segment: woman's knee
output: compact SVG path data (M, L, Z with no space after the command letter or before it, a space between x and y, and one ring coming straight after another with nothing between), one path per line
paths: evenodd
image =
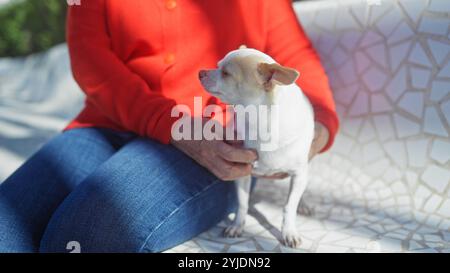
M216 181L199 192L188 198L178 207L164 217L160 222L148 235L139 250L139 252L160 252L166 250L189 240L216 225L222 220L234 209L235 199L232 183L221 181Z
M25 247L31 250L38 250L39 240L51 216L64 199L84 178L113 154L114 150L103 137L99 130L93 129L76 129L65 132L56 136L46 144L9 177L0 187L0 219L4 219L0 225L0 230L10 251L16 251Z
M52 181L58 181L65 184L69 190L75 186L88 174L94 170L99 165L105 161L115 152L114 148L110 145L99 130L95 128L85 128L81 129L75 129L67 131L56 136L48 142L34 154L12 175L5 182L13 181L15 185L22 182L26 183L31 180L36 182L41 181L48 184ZM35 191L37 185L33 184Z

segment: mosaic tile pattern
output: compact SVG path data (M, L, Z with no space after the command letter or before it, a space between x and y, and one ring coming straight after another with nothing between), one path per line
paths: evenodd
M242 238L226 239L220 236L226 222L167 252L450 252L450 13L450 5L447 0L426 0L370 1L356 0L341 1L329 0L298 3L294 5L304 27L318 51L330 78L342 124L336 143L330 152L315 159L312 164L311 181L299 210L298 229L303 241L301 248L294 250L281 246L278 241L282 206L287 195L288 185L285 181L270 182L261 180L253 194L246 232ZM70 73L66 47L61 45L43 54L20 59L0 59L0 183L41 145L62 128L70 117L74 116L82 106L83 98Z
M287 193L287 183L281 181L274 184L266 181L257 186L246 236L234 240L219 238L224 223L181 246L174 248L171 252L186 251L217 252L450 252L450 21L450 2L443 0L401 0L397 1L379 0L368 6L369 1L316 1L294 4L295 10L319 54L329 76L342 126L334 146L330 152L315 159L312 164L311 181L302 203L313 212L311 216L299 215L298 228L304 242L300 250L286 249L278 243L282 207Z

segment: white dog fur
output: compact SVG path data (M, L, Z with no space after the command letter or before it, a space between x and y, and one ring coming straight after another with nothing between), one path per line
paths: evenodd
M232 105L278 105L278 118L270 124L270 128L278 128L277 149L268 151L261 149L261 141L244 139L244 147L257 150L258 156L257 166L254 166L253 175L272 175L276 173L286 173L290 178L291 184L287 201L284 207L282 227L282 243L287 246L295 248L299 246L301 242L296 230L296 223L297 209L308 182L308 156L314 133L314 119L312 105L295 82L299 75L296 70L278 65L271 57L257 50L242 47L229 53L218 63L218 69L200 71L199 78L204 88L211 94L218 97L225 103ZM251 176L241 178L236 181L236 186L239 205L233 223L224 230L224 235L228 237L236 237L242 234L248 209L251 181ZM258 130L256 125L246 119L247 130ZM237 133L241 134L241 129L237 127ZM258 116L258 120L265 117L267 116ZM267 119L267 123L272 122Z

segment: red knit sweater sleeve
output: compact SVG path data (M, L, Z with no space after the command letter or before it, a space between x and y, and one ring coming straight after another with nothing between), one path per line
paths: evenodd
M292 7L292 2L289 0L280 1L266 1L269 3L267 13L267 38L265 51L281 64L296 69L301 73L297 83L302 89L313 105L315 116L315 120L323 124L329 130L330 136L329 141L322 151L329 149L333 142L339 125L331 90L329 86L327 77L318 57L303 29L299 23Z
M141 135L156 139L164 143L168 143L170 139L170 129L175 120L170 117L170 112L176 102L156 92L152 92L146 82L138 75L132 72L115 54L111 48L111 43L106 22L106 0L97 0L93 1L83 1L82 5L69 7L67 23L67 39L69 50L72 70L75 80L86 94L88 102L95 106L98 111L123 128Z

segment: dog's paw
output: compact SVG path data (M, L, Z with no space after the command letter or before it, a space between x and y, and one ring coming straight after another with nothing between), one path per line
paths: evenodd
M223 232L223 236L229 238L234 238L239 237L242 235L244 227L242 226L244 225L231 225L227 227L226 227Z
M283 231L282 234L282 244L287 247L294 248L299 248L301 244L301 240L300 238L295 231Z

